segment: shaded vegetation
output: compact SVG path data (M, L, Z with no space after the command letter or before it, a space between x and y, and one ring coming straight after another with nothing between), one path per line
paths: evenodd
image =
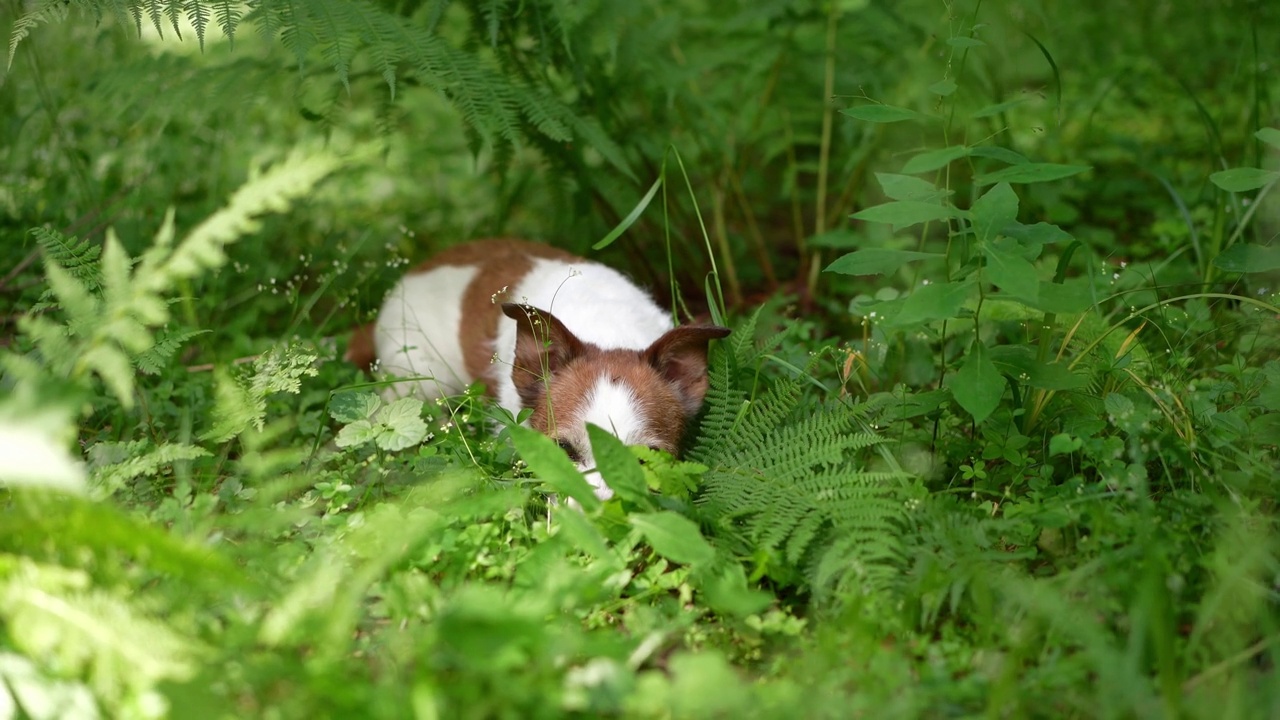
M0 95L5 134L0 211L0 717L1214 717L1272 717L1280 713L1280 553L1276 501L1280 411L1278 8L1264 2L887 2L506 2L8 0L1 17L11 43ZM503 418L478 387L440 404L381 400L372 381L339 359L348 330L369 317L405 266L449 244L492 235L530 236L622 267L689 318L711 315L737 330L714 350L707 407L683 461L593 432L594 454L616 497L601 504L556 444ZM579 499L582 513L555 504L553 493Z

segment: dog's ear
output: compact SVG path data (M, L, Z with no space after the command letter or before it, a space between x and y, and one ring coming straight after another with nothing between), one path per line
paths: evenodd
M585 345L552 314L527 305L505 302L502 306L503 313L516 321L517 331L512 379L524 406L533 408L553 375L586 350Z
M652 344L644 353L645 358L673 387L686 415L691 416L697 413L701 406L708 388L707 367L708 346L710 341L728 336L731 331L727 328L711 325L695 325L678 327L667 332Z

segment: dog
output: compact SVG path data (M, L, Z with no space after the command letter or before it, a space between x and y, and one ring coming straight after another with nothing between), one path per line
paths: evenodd
M614 269L544 244L512 239L490 239L451 247L404 275L387 296L375 322L355 331L346 358L367 369L374 365L392 376L422 378L393 384L388 392L396 396L410 391L427 400L460 393L479 379L500 405L516 417L524 408L532 411L526 424L557 441L604 501L613 495L596 470L586 426L593 423L630 445L643 445L677 455L687 423L699 412L708 388L707 358L710 341L728 336L731 330L710 324L677 326L649 295Z

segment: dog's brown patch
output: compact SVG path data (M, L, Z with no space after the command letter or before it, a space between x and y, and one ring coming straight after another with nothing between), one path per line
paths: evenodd
M375 323L368 323L358 327L353 331L346 351L343 357L346 361L353 363L362 370L369 371L377 358L376 344L374 339Z

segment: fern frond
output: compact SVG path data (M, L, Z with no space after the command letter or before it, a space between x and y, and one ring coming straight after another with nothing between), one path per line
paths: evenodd
M199 46L202 52L205 47L205 32L210 20L210 13L209 4L203 0L187 0L184 9L188 20L196 31Z
M219 27L227 38L230 51L235 49L235 31L241 20L240 4L231 0L213 0L215 17Z
M761 362L762 353L749 342L738 340L713 358L703 431L689 458L708 467L697 503L710 521L735 548L750 555L763 552L782 573L808 572L812 589L823 592L833 587L886 588L902 567L903 508L898 496L902 473L868 471L859 457L883 440L869 428L870 407L834 401L823 402L807 396L804 375L777 379L757 400L749 401L736 383L745 376L754 383L754 373L738 372ZM776 346L779 336L768 341Z
M211 332L209 329L173 333L163 332L149 349L137 355L134 359L134 363L138 370L149 375L158 375L163 370L165 365L187 341L194 337Z
M203 448L189 444L173 443L150 449L148 441L134 441L118 445L100 443L90 448L90 456L124 456L116 461L100 465L92 471L90 481L97 497L105 497L119 489L128 481L143 476L154 476L175 462L208 456L209 452Z
M42 24L65 20L69 13L69 5L63 0L42 0L35 7L22 14L14 23L10 35L7 63L7 68L11 69L16 50L21 41L28 37L31 31L36 27Z
M34 562L26 558L4 555L0 557L0 602L9 636L15 647L30 657L47 659L63 673L85 677L97 696L118 708L127 698L135 701L163 680L185 681L194 675L199 646L158 619L145 616L124 599L93 588L87 573Z
M41 227L30 231L46 258L57 265L82 287L91 293L99 291L101 285L101 278L98 263L102 248L98 243L67 236L51 228ZM50 289L45 291L33 307L31 312L40 312L56 306L54 292Z

